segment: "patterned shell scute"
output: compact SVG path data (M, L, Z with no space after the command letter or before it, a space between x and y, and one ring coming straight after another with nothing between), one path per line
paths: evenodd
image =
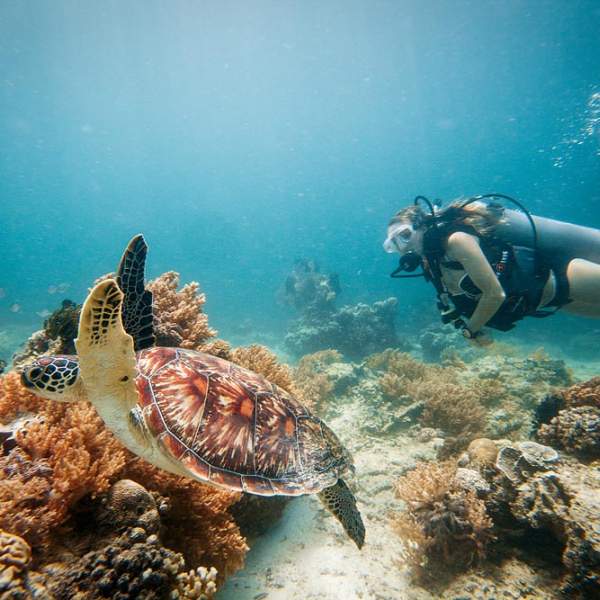
M288 393L267 381L264 377L220 358L189 350L169 348L152 348L138 353L138 376L136 380L140 403L149 428L165 451L195 477L231 489L266 495L280 494L295 495L316 492L334 483L343 469L351 465L350 458L333 433Z

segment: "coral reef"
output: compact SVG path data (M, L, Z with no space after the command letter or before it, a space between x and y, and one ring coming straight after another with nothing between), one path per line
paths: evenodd
M538 439L544 443L561 448L585 458L600 458L600 411L595 407L583 406L561 411L547 424L541 426L537 434Z
M170 546L183 553L192 565L204 564L216 567L223 577L242 565L247 546L229 510L239 496L168 474L130 455L105 427L93 408L87 403L62 404L38 399L20 386L17 373L12 372L0 378L0 421L4 423L20 422L14 433L14 443L7 454L0 457L0 527L23 537L38 553L45 554L52 551L52 534L69 519L81 499L101 495L117 478L126 477L142 482L147 488L168 498L172 508L166 521L165 539L169 540Z
M47 545L50 531L66 519L71 507L86 494L96 495L106 490L110 482L122 468L125 462L125 451L106 428L89 403L63 404L40 400L21 387L16 373L11 372L0 379L0 422L8 424L16 420L19 424L13 434L15 444L6 455L0 456L0 472L4 473L0 481L0 527L22 536L33 546ZM36 415L26 415L30 410Z
M295 393L292 370L287 365L279 363L277 356L266 347L258 345L253 345L246 347L239 347L234 349L229 352L228 360L257 373L261 374L272 383L291 393Z
M410 420L405 420L407 409L412 417L417 417L423 426L442 429L446 434L445 453L450 454L464 448L473 438L480 436L486 425L485 413L482 404L486 389L472 384L461 375L461 368L443 367L422 363L408 354L393 350L389 350L368 358L365 365L377 374L383 402L383 406L388 414L393 414L393 420L399 425L404 419L406 425L410 424ZM394 427L384 425L384 431L393 431Z
M15 353L12 358L12 364L14 368L18 368L28 363L45 354L56 354L60 353L61 344L61 340L53 340L49 338L44 330L40 330L33 333L25 343L22 348Z
M335 311L335 301L341 290L338 275L321 273L315 260L299 259L295 263L291 272L286 279L283 294L284 302L293 307L304 316L310 319L318 319Z
M353 306L346 306L317 321L302 319L294 324L285 338L286 347L293 355L300 356L328 348L335 348L350 360L359 360L375 352L400 345L396 332L395 321L397 300L392 298L369 305L361 303Z
M161 516L168 514L168 505L162 498L151 495L144 487L131 481L121 479L101 499L87 503L84 520L75 516L76 523L63 532L62 544L54 546L52 553L43 564L39 559L32 561L32 552L25 540L4 532L0 533L0 588L3 598L51 598L58 600L76 598L124 600L128 598L145 598L149 600L210 600L216 592L217 571L201 567L186 572L183 556L167 548L161 541Z
M600 485L600 472L573 460L561 460L553 448L529 441L514 442L496 441L497 454L493 467L488 463L493 453L489 447L489 440L480 440L477 445L488 448L485 462L474 460L470 451L462 464L478 471L490 486L484 497L488 513L496 525L504 546L510 548L515 546L549 561L553 568L557 560L561 562L565 572L561 590L570 598L592 598L600 576L600 499L597 492ZM537 540L542 540L543 547L535 546Z
M164 537L165 543L171 548L183 554L188 564L195 565L201 564L213 566L219 571L219 577L226 577L242 566L248 547L230 511L231 507L240 500L241 494L229 492L196 482L188 478L178 477L158 469L138 458L133 458L120 475L143 483L144 487L167 498L170 504L169 514L162 520L165 527Z
M294 384L299 396L306 407L317 414L323 415L333 400L335 384L325 371L328 366L341 361L341 354L334 350L324 350L303 357L299 362L294 372Z
M292 272L286 280L283 297L286 303L292 306L300 313L300 317L291 327L285 338L286 347L294 356L299 357L330 348L335 348L350 360L359 360L372 353L391 347L399 346L400 341L396 332L395 322L397 299L392 298L369 305L361 303L351 306L336 307L335 303L340 291L338 276L320 273L314 261L302 260L297 261Z
M537 409L539 428L537 432L537 438L544 443L588 459L600 457L600 377L596 377L584 383L573 386L559 393L554 394L546 398L544 403Z
M186 283L178 292L180 275L172 270L161 275L147 284L147 288L153 293L153 300L157 345L173 347L179 347L198 350L207 342L217 334L208 324L208 317L202 312L206 299L204 294L198 292L199 284L195 282Z
M81 307L70 300L66 299L61 302L61 307L51 314L49 318L44 323L44 330L48 338L52 340L60 340L60 346L59 353L64 354L75 354L75 349L73 340L76 339Z
M27 363L44 354L75 354L74 341L77 334L78 323L81 306L65 298L62 302L61 307L54 311L44 322L42 330L34 332L26 342L21 350L15 353L12 358L12 363L15 368Z
M492 538L492 523L486 512L485 504L474 491L466 489L455 482L457 470L452 463L422 463L398 481L396 488L396 497L404 501L407 510L395 516L393 526L404 541L406 558L418 579L426 580L435 573L436 577L462 570L479 561L485 556L486 548Z

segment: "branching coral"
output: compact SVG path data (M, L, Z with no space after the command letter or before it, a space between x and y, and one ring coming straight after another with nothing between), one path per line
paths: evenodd
M64 522L72 506L86 494L96 495L106 490L110 481L122 468L125 462L125 450L106 429L94 409L89 403L62 404L41 400L24 390L18 382L18 375L12 371L0 380L0 421L8 423L23 411L35 411L35 416L24 422L13 434L17 445L6 455L0 456L0 471L3 475L0 481L0 527L22 536L33 545L46 546L51 529Z
M247 347L240 347L236 348L230 352L229 360L239 365L262 375L272 383L291 393L294 393L294 387L291 370L287 365L279 363L277 356L266 347L258 345L252 345Z
M410 354L393 349L388 349L380 353L374 354L366 359L365 364L367 367L375 371L383 371L387 373L395 375L405 380L416 380L423 379L431 370L435 368L413 358Z
M178 291L180 277L178 273L170 271L149 282L146 287L153 293L156 337L158 345L194 349L198 349L211 338L215 336L217 332L208 325L208 316L202 312L206 299L204 294L198 292L199 284L195 282L188 283Z
M14 372L10 372L0 378L0 423L8 424L20 416L32 412L38 412L47 402L31 393L20 384L20 378L18 373Z
M317 414L322 414L326 409L333 397L334 384L323 371L326 366L341 360L342 358L340 353L334 350L325 350L304 356L299 362L294 374L294 383L302 402L311 410Z
M396 516L393 526L404 540L406 557L416 576L422 580L448 572L462 570L483 558L488 544L492 539L492 523L486 512L485 504L474 493L455 484L456 467L451 463L422 463L398 481L395 495L406 503L406 511Z
M382 372L378 380L383 396L389 400L407 399L413 402L422 403L423 409L420 422L425 426L443 429L449 436L444 449L447 454L463 449L473 438L480 436L485 427L485 413L481 403L490 386L486 385L479 387L468 382L461 382L459 377L460 369L428 365L415 359L408 354L392 350L387 350L371 357L366 362L366 366L376 371Z

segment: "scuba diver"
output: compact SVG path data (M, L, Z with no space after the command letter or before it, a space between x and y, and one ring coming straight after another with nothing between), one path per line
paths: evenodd
M484 325L504 332L510 330L524 317L546 317L560 309L583 316L600 317L600 230L531 215L524 206L512 198L501 194L489 194L453 202L445 208L419 195L412 205L401 210L392 217L387 228L387 237L383 245L386 252L400 254L399 266L390 276L395 277L423 277L434 285L443 322L454 324L464 337L480 344L491 343L482 332ZM498 200L510 201L517 208L505 208ZM420 266L423 273L412 274Z

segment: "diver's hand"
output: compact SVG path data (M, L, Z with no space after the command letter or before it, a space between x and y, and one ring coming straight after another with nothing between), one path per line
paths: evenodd
M463 337L473 345L483 347L491 345L493 343L493 339L483 330L473 332L465 322L463 319L456 319L454 323L455 328L459 329Z
M477 336L468 339L468 341L471 345L479 347L488 347L494 343L493 339L486 331L480 330Z

